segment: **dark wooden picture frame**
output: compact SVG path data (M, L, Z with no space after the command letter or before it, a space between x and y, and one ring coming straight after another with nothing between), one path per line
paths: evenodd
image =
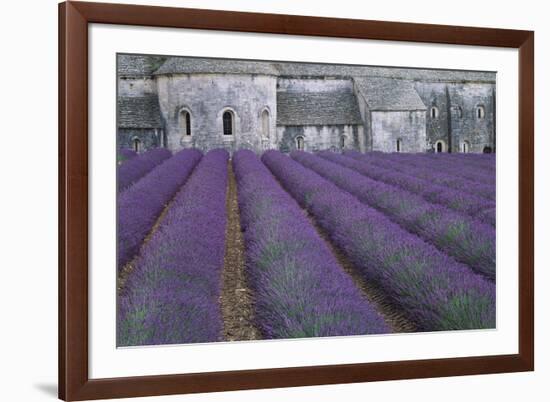
M66 400L78 400L283 387L510 372L534 371L534 38L534 32L528 31L327 18L160 7L96 3L66 2L59 5L59 398ZM182 28L383 40L515 48L519 50L519 262L519 354L507 355L285 368L101 379L89 379L88 366L88 90L88 27L90 23Z

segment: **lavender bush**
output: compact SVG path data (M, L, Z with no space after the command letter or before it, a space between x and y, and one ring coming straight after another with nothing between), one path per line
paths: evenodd
M213 150L203 157L188 181L176 196L160 227L143 248L127 281L123 293L119 298L117 341L118 346L208 342L221 340L223 324L219 299L221 292L221 272L224 262L227 172L228 153L223 150Z
M133 158L137 156L137 152L133 150L125 148L118 150L117 159L117 161L120 163L128 160Z
M442 205L446 207L480 220L482 222L495 226L495 216L485 213L480 215L480 212L495 208L495 203L484 198L462 192L413 177L401 173L393 170L392 165L388 164L385 168L367 162L355 160L346 156L326 151L318 154L326 159L356 171L365 176L419 195L429 202Z
M142 243L166 205L186 180L203 155L199 150L183 150L164 162L128 189L118 194L117 205L118 217L117 234L118 250L117 265L119 270L137 254Z
M452 160L456 160L459 165L464 165L476 167L483 170L487 170L489 172L494 172L496 169L496 159L495 154L486 154L464 153L452 153L448 154Z
M329 233L331 239L354 263L360 270L365 279L374 283L423 330L447 330L489 328L495 328L495 285L412 234L401 228L381 213L366 205L309 169L276 151L268 151L263 156L263 161L298 202L312 214L323 229Z
M338 263L325 242L317 233L299 206L281 187L253 152L243 150L235 153L233 159L238 185L239 202L242 226L245 231L247 274L255 296L255 319L265 338L292 338L367 334L391 332L389 328Z
M427 156L426 159L440 163L446 167L468 173L474 175L476 179L486 179L490 182L494 181L495 175L495 167L494 163L488 163L478 158L471 157L466 154L448 153L444 153L440 154L432 154Z
M433 244L446 253L469 266L476 271L495 281L495 229L489 225L481 223L442 206L427 202L422 197L364 176L355 171L314 155L299 151L295 151L291 154L294 159L334 183L339 187L353 195L363 202L385 213L395 222Z
M155 148L140 155L117 167L117 186L119 192L126 189L171 156L171 152L164 148Z
M439 185L448 187L467 194L473 194L495 202L496 195L496 186L473 181L459 177L455 174L451 174L445 173L438 169L435 169L428 165L421 167L406 162L419 158L415 155L408 155L404 157L402 153L380 155L380 153L372 152L365 154L360 153L356 151L346 151L345 155L361 161L365 161L380 167L384 167L391 166L392 170Z
M433 154L428 153L424 154L417 154L411 155L403 154L404 159L407 159L416 166L429 167L440 170L448 174L452 174L472 181L489 185L494 185L496 177L494 172L490 172L474 167L452 161L448 156L450 154Z

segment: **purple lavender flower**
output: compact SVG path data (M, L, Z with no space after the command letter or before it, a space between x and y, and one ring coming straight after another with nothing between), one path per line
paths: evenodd
M473 194L495 202L496 195L496 187L494 183L490 184L485 184L470 180L452 173L446 173L441 169L430 166L429 161L415 154L404 154L400 153L390 154L384 154L373 152L363 154L356 151L346 151L345 155L360 161L368 162L377 166L384 167L391 166L392 170L436 184L454 189L467 194Z
M124 163L117 168L117 185L118 191L122 191L126 189L171 156L171 152L164 148L157 148L146 152Z
M124 162L137 156L139 154L133 150L125 148L118 150L118 152L117 159L119 163Z
M226 215L226 198L228 153L223 150L214 150L204 156L183 188L178 192L160 226L143 248L118 300L117 346L148 345L205 342L221 341L223 324L219 299L221 292L221 272L224 262ZM195 160L199 158L198 151L194 151Z
M317 155L348 168L352 169L368 177L399 188L419 195L429 202L441 205L477 219L482 222L495 226L495 216L490 214L480 214L480 211L484 211L495 208L495 203L479 196L469 194L414 177L395 171L392 166L388 164L384 168L369 162L356 160L343 155L330 152L322 152Z
M453 162L452 157L450 159L448 154L438 154L420 153L418 154L401 154L405 159L409 159L410 162L418 166L429 166L433 169L438 169L446 173L465 178L468 180L489 185L495 185L495 171L486 171L477 167L457 162Z
M303 152L297 151L290 154L292 158L334 183L340 188L350 193L366 204L383 212L396 223L434 245L446 253L469 266L474 270L485 275L495 281L496 246L495 229L489 225L484 224L439 205L426 202L423 198L411 193L364 176L355 171L314 155Z
M297 204L281 187L253 152L243 150L235 153L233 159L238 185L242 227L245 232L247 275L254 292L255 304L255 318L258 326L266 338L290 338L370 334L391 332L389 328L339 264L325 242L318 234Z
M186 180L203 155L199 150L183 150L161 164L127 190L119 193L117 201L118 220L117 231L118 252L117 265L119 270L137 254L145 238L166 206Z
M262 157L263 161L291 195L314 216L319 225L329 234L331 239L354 263L366 280L375 284L423 330L445 330L495 328L495 285L443 253L393 222L380 212L368 206L311 170L276 151L268 151Z

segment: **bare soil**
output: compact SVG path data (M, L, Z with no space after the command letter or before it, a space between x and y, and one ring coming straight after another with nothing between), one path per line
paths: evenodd
M240 216L237 195L237 186L231 162L228 162L228 182L226 206L228 219L226 229L226 244L224 262L224 268L222 274L222 291L220 300L224 325L223 336L225 341L241 341L262 339L261 334L254 324L254 308L253 297L247 284L245 272L245 253L244 242L240 224Z
M310 220L312 224L316 229L320 236L323 238L345 272L349 274L355 284L362 292L367 299L377 310L381 315L385 321L395 333L409 333L418 331L416 324L409 320L406 316L398 307L391 303L381 290L367 281L360 275L359 271L344 253L332 243L327 233L320 227L317 224L312 216L308 214Z
M130 275L134 268L136 260L140 253L139 251L135 257L123 266L117 278L117 291L119 294L123 290L129 275ZM149 233L145 238L141 246L140 247L140 251L146 245L153 235L158 229L163 219L170 207L175 197L175 194L172 199L165 207L155 222ZM179 191L175 193L178 194Z

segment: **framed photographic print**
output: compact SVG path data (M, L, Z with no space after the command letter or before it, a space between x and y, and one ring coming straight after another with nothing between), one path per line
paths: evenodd
M66 2L59 5L60 144L59 395L64 401L523 371L534 369L533 184L534 32L525 31L112 4Z

